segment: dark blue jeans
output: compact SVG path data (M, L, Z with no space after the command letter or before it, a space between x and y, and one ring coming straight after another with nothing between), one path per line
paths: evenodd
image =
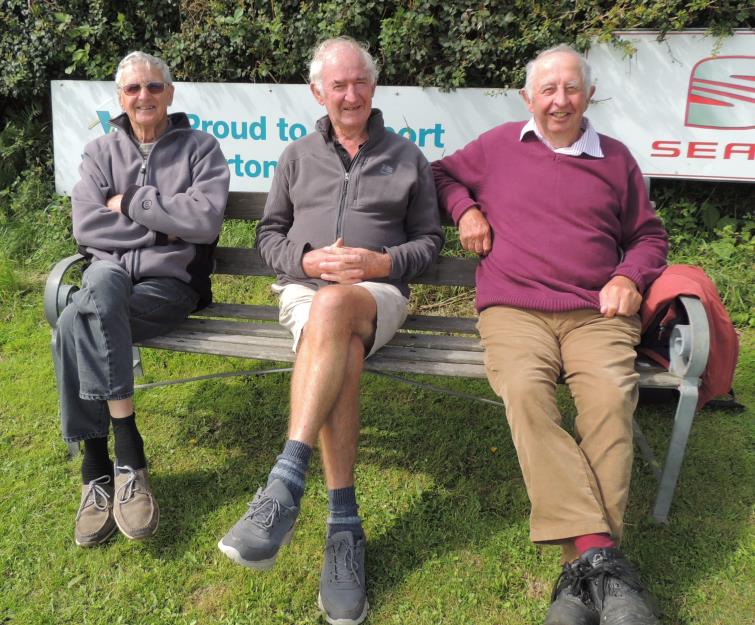
M134 394L132 343L166 333L182 322L196 307L198 295L190 286L174 278L148 278L134 285L126 271L117 264L107 261L96 261L84 272L81 289L75 293L70 304L64 310L57 323L53 345L53 356L58 388L63 439L69 442L108 436L109 416L106 400L128 399Z

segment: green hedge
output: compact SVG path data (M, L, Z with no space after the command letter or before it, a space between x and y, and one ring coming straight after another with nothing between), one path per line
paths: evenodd
M526 0L430 0L388 1L370 0L342 1L160 0L132 0L125 2L102 0L41 1L5 0L0 5L0 56L0 98L22 100L32 97L46 97L49 80L63 78L110 79L118 59L136 47L164 56L180 79L208 81L301 82L308 51L319 37L347 33L369 42L382 60L384 84L413 84L445 87L514 86L521 84L523 64L538 50L565 40L584 48L594 35L607 40L615 29L652 28L664 31L703 26L720 35L752 23L750 0L642 0L552 0L541 2Z

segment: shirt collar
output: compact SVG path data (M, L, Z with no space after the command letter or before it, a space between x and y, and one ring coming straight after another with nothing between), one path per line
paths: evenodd
M521 142L528 133L533 132L540 141L555 153L578 156L584 153L595 158L603 158L604 156L600 144L600 139L598 134L593 127L588 118L583 117L582 124L582 134L574 143L569 146L560 148L553 148L541 134L535 122L534 116L525 124L520 133L520 140Z

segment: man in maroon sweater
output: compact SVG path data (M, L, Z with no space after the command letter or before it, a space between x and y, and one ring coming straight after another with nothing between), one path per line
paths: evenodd
M633 455L632 418L637 399L637 375L634 370L635 347L640 338L639 310L645 288L664 270L668 237L648 200L640 170L624 144L596 132L583 115L594 92L586 60L567 45L561 45L542 53L528 65L523 97L532 116L528 122L507 123L490 130L459 151L432 164L439 198L458 226L463 248L482 255L476 278L480 331L489 383L505 402L506 412L531 504L531 540L562 546L564 567L555 588L545 625L654 625L658 622L636 570L616 547L622 533ZM577 408L574 438L563 429L554 393L560 374L568 384Z

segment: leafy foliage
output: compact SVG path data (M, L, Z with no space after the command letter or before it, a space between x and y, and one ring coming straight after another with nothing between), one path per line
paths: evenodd
M367 41L382 59L385 83L462 87L479 86L502 87L520 84L524 62L538 50L564 40L585 49L591 37L611 40L616 29L655 28L663 32L701 26L718 35L752 24L751 6L747 0L728 0L714 4L706 0L589 1L585 0L552 0L534 3L524 0L412 0L408 1L362 0L355 2L300 0L133 0L127 3L110 0L50 0L46 1L4 0L0 5L0 58L0 99L45 98L48 80L61 78L104 79L112 76L117 60L134 48L150 50L166 58L179 78L208 81L246 80L251 81L300 82L309 50L318 38L345 33Z

